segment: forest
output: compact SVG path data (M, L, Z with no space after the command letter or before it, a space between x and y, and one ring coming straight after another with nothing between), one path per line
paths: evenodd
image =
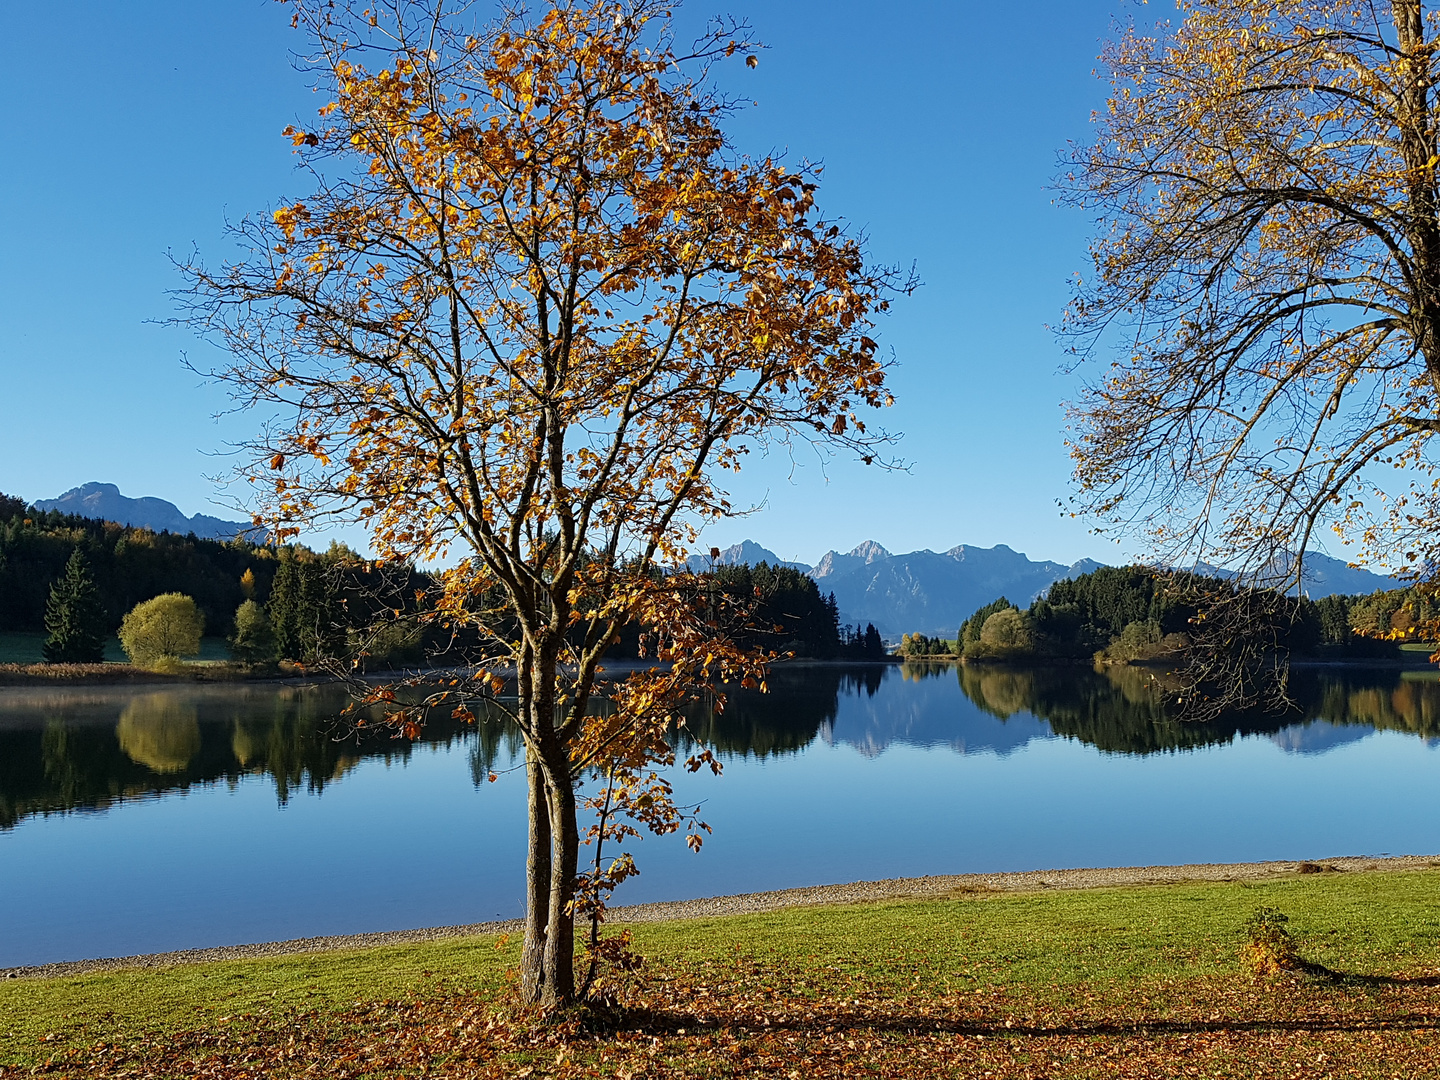
M0 494L0 631L41 632L49 591L76 550L86 555L110 632L135 605L164 593L181 593L195 599L210 635L231 636L239 605L251 599L263 607L273 639L274 658L312 663L365 651L367 664L462 663L468 649L466 636L418 619L419 596L431 587L431 576L408 566L382 567L338 543L321 552L300 544L264 545L245 540L219 541L140 528L29 507L20 499ZM790 567L718 566L709 582L747 611L745 622L730 629L740 644L798 657L820 659L883 659L887 652L874 626L840 626L834 596L822 596L813 580ZM639 631L628 627L611 653L619 658L639 656Z
M124 526L112 522L35 509L16 498L0 494L0 631L41 631L51 584L61 575L70 556L78 548L87 558L110 629L118 628L123 616L138 603L165 592L179 592L194 598L212 634L228 635L235 610L248 597L241 581L248 571L255 596L262 601L268 596L278 562L276 550L242 540L224 542Z
M1233 585L1221 579L1187 574L1163 574L1142 566L1104 567L1076 578L1059 580L1025 609L1003 597L977 610L961 625L956 641L911 637L909 655L959 654L969 659L1095 659L1115 663L1181 656L1191 644L1191 633L1207 596L1230 593ZM1296 656L1362 658L1394 655L1397 642L1418 640L1422 626L1438 614L1434 601L1414 589L1396 589L1363 596L1334 595L1321 598L1268 596L1252 632L1267 635L1276 647Z
M790 566L771 566L764 561L753 567L744 564L718 567L713 574L719 587L734 597L753 596L759 600L750 626L738 636L742 644L815 659L883 659L887 652L875 627L841 626L834 593L822 596L815 580Z

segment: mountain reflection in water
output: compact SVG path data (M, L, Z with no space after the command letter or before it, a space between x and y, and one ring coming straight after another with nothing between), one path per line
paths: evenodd
M1296 710L1286 715L1244 714L1205 724L1182 724L1168 707L1174 692L1164 673L1144 668L962 666L940 664L868 665L794 664L773 671L770 694L732 693L726 709L692 708L677 741L710 745L726 756L757 759L795 754L816 743L849 746L872 758L894 744L1006 756L1034 741L1063 736L1114 754L1143 755L1220 745L1244 736L1267 736L1286 752L1317 753L1361 739L1380 728L1440 740L1440 684L1433 675L1359 670L1296 670L1291 678ZM0 830L34 815L104 809L115 803L222 781L233 785L250 776L269 778L282 805L298 790L317 794L368 757L405 762L413 745L382 730L360 737L338 718L347 701L339 688L253 685L132 690L112 688L0 690ZM483 716L474 728L436 717L427 727L422 741L447 745L462 740L469 751L471 778L479 786L490 772L515 762L522 752L517 733L498 718Z

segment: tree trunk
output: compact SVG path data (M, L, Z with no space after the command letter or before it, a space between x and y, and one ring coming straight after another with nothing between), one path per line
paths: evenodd
M530 823L527 868L527 902L525 938L521 961L521 995L526 1002L552 1008L569 1004L575 997L573 957L574 946L572 901L578 869L578 831L574 788L564 756L544 766L536 751L527 749Z
M552 814L546 794L545 778L536 751L526 746L526 770L528 789L528 837L525 935L521 958L521 989L524 1000L531 1003L541 1002L547 996L548 986L545 959L547 953L549 897L552 877Z
M578 868L578 832L574 783L567 749L557 741L555 727L555 657L549 649L541 647L531 670L527 709L531 736L526 745L529 823L529 848L527 865L526 930L521 962L521 988L524 1001L551 1009L572 1003L575 995L573 964L573 913L570 909Z
M568 1004L574 997L573 955L574 951L573 912L571 908L578 869L578 830L574 786L569 774L568 761L563 761L553 777L550 788L552 855L547 912L547 935L544 962L549 993L541 1002L551 1006Z
M1429 91L1432 42L1425 39L1426 15L1419 0L1395 0L1391 10L1401 54L1398 66L1400 84L1396 101L1396 121L1400 134L1401 152L1408 174L1408 230L1412 251L1415 304L1413 334L1424 358L1432 385L1440 391L1440 223L1437 219L1437 201L1434 170L1435 140Z

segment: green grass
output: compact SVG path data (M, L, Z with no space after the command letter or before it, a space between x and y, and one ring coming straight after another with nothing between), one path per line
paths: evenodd
M0 984L0 1065L41 1061L57 1044L78 1045L125 1038L149 1032L182 1030L207 1026L233 1014L274 1012L290 1008L345 1007L355 1002L405 997L435 985L437 979L457 988L492 989L502 986L504 969L515 962L518 946L497 950L495 938L471 938L458 941L375 948L351 952L304 954L269 959L180 966L162 970L137 970L49 980L7 980Z
M23 664L41 663L43 659L43 647L46 635L41 632L0 631L0 664L10 663ZM227 661L233 658L227 641L222 637L209 636L201 639L201 651L196 659L201 662ZM106 640L104 658L106 663L127 663L128 658L121 647L118 637L112 636Z
M77 1045L122 1039L149 1032L183 1030L207 1026L232 1015L273 1012L294 1008L342 1008L359 1001L400 999L443 983L453 988L495 990L504 985L504 972L518 959L518 942L507 942L499 949L495 937L476 937L452 941L172 967L159 970L132 970L46 980L7 980L0 984L0 1065L41 1061L57 1045Z
M1350 974L1410 975L1440 971L1440 871L1402 873L1308 875L1260 883L1225 883L1026 894L974 894L950 900L867 904L635 926L635 940L649 967L733 966L739 960L778 972L795 994L824 994L828 985L865 985L899 995L938 995L988 988L1022 991L1037 1003L1061 999L1082 985L1088 995L1124 988L1127 993L1184 979L1246 979L1239 957L1243 925L1258 906L1274 906L1287 914L1304 958ZM347 1007L357 1002L405 998L441 987L498 992L518 957L519 940L479 937L432 943L41 980L0 981L0 1064L31 1064L64 1047L212 1026L233 1015Z
M1263 883L1226 883L1021 894L980 894L960 900L847 906L827 909L823 916L808 910L637 928L636 937L646 955L671 958L705 952L726 955L738 950L761 963L857 973L889 988L944 993L968 985L1021 987L1046 992L1084 982L1103 988L1120 983L1238 972L1243 925L1258 906L1274 906L1287 913L1306 959L1354 974L1394 974L1422 965L1440 968L1440 872L1306 875Z

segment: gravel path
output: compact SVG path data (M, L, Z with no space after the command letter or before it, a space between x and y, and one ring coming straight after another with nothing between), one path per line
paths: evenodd
M1342 857L1310 862L1278 861L1274 862L1060 870L893 879L619 907L611 910L608 923L638 923L715 917L807 906L857 903L897 899L943 899L989 892L1012 893L1202 882L1249 881L1323 872L1402 871L1440 868L1440 855L1389 857ZM524 930L520 919L458 926L313 938L1 969L0 978L51 978L97 972L288 955L441 940L483 934L514 933Z

